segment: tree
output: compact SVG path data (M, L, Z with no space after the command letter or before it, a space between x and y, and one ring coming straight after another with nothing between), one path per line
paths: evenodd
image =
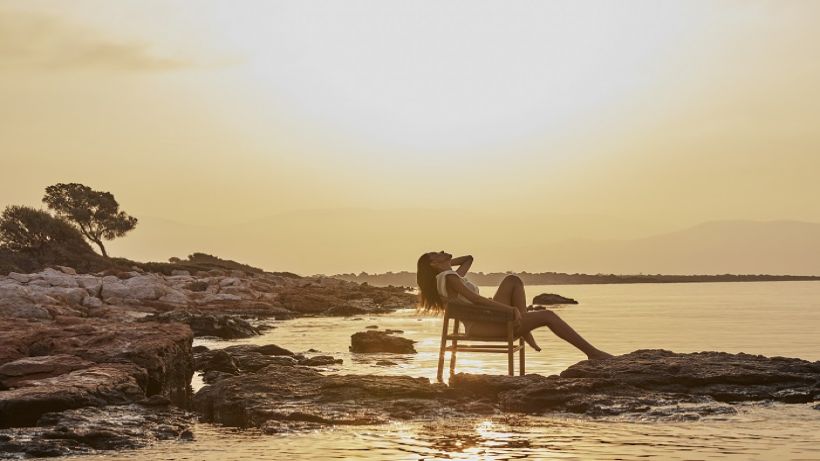
M50 248L60 247L66 249L93 252L76 228L64 220L53 216L47 212L24 206L7 206L0 217L0 246L12 251L41 253Z
M58 184L47 187L43 202L59 216L77 225L81 233L90 241L98 245L103 256L108 257L102 239L110 240L124 235L135 227L137 223L137 218L127 215L124 211L119 211L119 204L111 193L96 191L84 185L76 183Z

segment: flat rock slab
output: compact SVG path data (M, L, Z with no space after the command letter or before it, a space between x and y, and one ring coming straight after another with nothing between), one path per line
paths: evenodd
M194 408L208 421L239 427L259 427L273 433L288 429L332 425L353 425L381 423L393 419L405 419L451 415L458 411L458 405L469 405L473 399L460 399L444 384L431 384L428 379L402 376L346 375L326 376L310 368L272 365L253 374L221 379L214 384L202 388L194 397Z

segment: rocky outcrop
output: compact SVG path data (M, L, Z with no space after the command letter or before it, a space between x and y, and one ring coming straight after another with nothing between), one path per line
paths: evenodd
M54 413L47 413L39 417L36 426L0 430L0 458L49 457L88 453L101 450L114 450L140 448L160 440L193 440L193 435L191 431L192 419L188 413L172 407L131 404L81 408Z
M557 294L549 293L543 293L538 295L533 298L533 304L537 306L538 305L551 305L574 304L578 304L578 301L574 299L565 297Z
M733 412L733 408L724 404L731 402L769 400L790 403L811 402L820 399L820 363L788 358L714 352L679 354L662 350L641 350L606 360L579 362L557 376L529 375L522 377L457 374L449 382L455 390L496 401L501 410L534 413L562 411L598 416L634 413L655 416L688 414L692 418L716 412Z
M428 379L402 376L377 376L335 375L327 376L308 368L271 365L255 374L223 379L200 390L194 397L194 407L205 420L238 427L259 427L269 432L334 425L353 425L382 423L394 418L405 419L428 416L452 414L448 404L442 409L442 402L459 403L453 393L443 384L431 384Z
M301 315L347 315L388 311L413 305L416 297L399 287L374 287L322 276L306 277L294 277L269 273L248 273L241 271L200 271L193 275L185 271L176 271L171 275L138 271L79 274L69 267L58 267L31 274L12 273L0 277L0 316L39 319L52 319L58 316L85 316L110 306L136 306L162 312L170 310L196 310L206 314L226 314L262 317L289 318Z
M406 353L416 353L414 346L415 341L405 338L395 336L385 331L371 331L360 332L356 333L351 336L351 342L350 351L364 353L384 352L405 354Z
M176 310L159 314L151 315L143 319L143 321L153 321L165 323L172 322L177 322L189 325L195 336L214 336L223 339L232 339L245 338L258 335L260 334L259 330L253 326L247 321L235 316L212 314L207 314L195 311Z
M715 352L679 354L661 350L642 350L608 360L579 362L558 376L525 375L520 376L455 374L448 385L430 383L427 379L401 376L345 375L324 375L308 368L274 364L242 376L220 376L194 396L194 407L206 420L239 427L259 427L268 432L319 428L334 425L378 424L393 420L485 415L506 412L541 414L549 412L566 412L597 416L634 415L643 418L687 420L707 415L736 413L731 402L765 400L792 403L820 400L820 362Z
M175 323L164 324L149 322L141 323L116 320L60 317L60 321L31 321L27 319L0 319L0 364L0 426L31 425L44 413L82 407L134 402L149 396L160 395L180 405L186 405L190 397L189 384L193 371L191 354L192 332L186 325Z

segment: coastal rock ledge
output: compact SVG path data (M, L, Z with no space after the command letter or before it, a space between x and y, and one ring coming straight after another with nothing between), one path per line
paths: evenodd
M200 390L194 397L194 406L204 420L239 427L258 427L268 432L321 428L330 425L375 424L397 419L401 420L483 415L510 412L541 414L549 412L567 412L598 416L630 414L652 418L695 419L705 415L736 412L730 402L770 400L788 403L814 402L820 398L820 363L788 358L714 352L679 354L663 350L639 350L610 360L578 362L557 376L528 375L522 376L455 374L448 386L420 378L400 376L348 375L325 375L307 368L271 364L253 374L223 379Z

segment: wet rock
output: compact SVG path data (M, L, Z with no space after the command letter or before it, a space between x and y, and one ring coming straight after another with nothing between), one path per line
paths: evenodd
M235 376L235 374L228 373L220 371L215 370L211 370L205 372L202 377L204 384L212 384L226 378Z
M291 351L272 344L259 346L255 345L235 345L220 349L201 352L194 355L196 370L208 371L212 370L235 374L253 372L272 364L291 366L297 364L298 360Z
M84 408L44 414L38 419L37 426L0 430L0 457L47 457L86 454L102 451L139 448L163 440L191 440L192 415L172 407L149 407L132 405L122 405Z
M565 297L557 294L549 293L543 293L538 295L533 298L533 305L547 305L570 304L578 304L578 301L574 299Z
M188 311L176 310L146 317L143 321L172 322L184 323L190 326L195 336L215 336L224 339L233 339L244 338L259 335L259 331L248 322L237 317L226 315L222 315L206 314L194 311Z
M528 375L521 377L457 374L451 378L450 384L455 390L479 397L495 400L503 410L521 412L565 411L596 416L618 415L628 413L659 415L658 408L664 408L676 414L687 412L694 416L729 411L724 402L771 400L788 403L809 402L817 397L820 378L820 362L810 362L798 359L715 352L680 354L662 350L640 350L632 353L605 360L583 361L570 367L558 376Z
M133 364L142 369L145 376L137 381L147 396L161 394L177 403L184 404L189 398L188 384L193 373L191 354L192 333L189 326L173 323L134 322L104 319L69 318L62 322L31 322L24 319L0 319L0 331L4 332L0 337L0 365L30 357L53 356L72 356L97 364ZM68 359L59 357L55 359L37 359L57 370L60 362Z
M351 341L350 352L356 352L369 353L376 352L407 353L416 353L414 346L415 341L408 339L391 335L384 332L372 331L360 332L356 333L351 336Z
M398 365L397 363L389 360L379 360L375 362L376 365L381 366L394 366Z
M383 331L387 334L403 334L404 332L403 330L395 329L386 329Z
M331 356L325 355L321 355L317 356L311 357L299 362L300 365L311 366L322 366L340 364L344 363L342 359L337 359Z
M148 377L143 369L132 363L127 364L103 364L36 381L27 381L17 388L0 392L0 428L19 426L32 426L45 413L90 406L100 406L110 404L124 404L142 400L145 396L144 387Z
M307 423L313 426L374 424L385 422L393 418L406 419L452 414L457 411L454 407L460 402L445 385L431 384L428 379L400 376L344 375L325 376L309 368L272 365L254 374L224 379L212 385L203 387L194 397L194 406L206 421L216 422L230 426L275 428L278 432L300 427Z
M351 316L365 314L369 312L367 309L360 307L352 305L337 305L326 310L323 314L330 316Z
M196 370L209 371L217 371L232 374L239 374L239 367L231 354L229 354L223 350L207 351L205 355L196 356L195 367Z

